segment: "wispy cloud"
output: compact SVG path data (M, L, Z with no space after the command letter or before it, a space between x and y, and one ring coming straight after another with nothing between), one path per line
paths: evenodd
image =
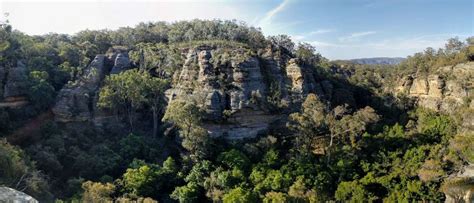
M350 41L358 39L362 37L369 36L367 35L372 35L378 33L375 31L366 31L364 32L358 32L352 33L348 36L342 37L339 38L339 40L344 42L346 41Z
M285 9L285 7L289 4L290 0L283 0L280 4L271 10L265 13L265 16L260 20L259 25L262 26L262 25L271 23L272 18Z
M344 45L333 43L328 42L316 41L309 41L311 42L307 42L314 46L318 49L321 48L338 47L340 47Z
M449 38L459 36L461 40L468 37L471 35L464 33L443 33L445 34L424 35L418 36L402 37L390 38L379 40L374 40L369 42L355 41L345 42L341 41L337 42L317 41L312 41L308 42L316 47L317 50L321 52L322 55L331 59L345 59L382 56L395 57L405 57L424 50L428 47L436 48L442 48Z
M310 35L314 35L323 34L333 32L335 31L331 29L320 29L318 30L312 31L307 34Z
M329 33L336 31L332 29L318 29L313 31L292 36L292 39L296 41L300 41L306 39L307 39L315 35L317 35Z

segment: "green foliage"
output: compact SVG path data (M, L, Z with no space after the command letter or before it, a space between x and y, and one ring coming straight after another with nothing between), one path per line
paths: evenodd
M139 63L140 69L150 71L154 74L158 75L162 75L162 72L166 73L167 76L172 76L178 67L182 66L183 59L181 54L178 49L174 46L161 43L159 44L145 43L141 43L136 45L134 50L130 51L130 59Z
M273 81L271 82L270 83L269 92L267 97L266 99L267 101L271 106L276 111L285 107L285 106L282 102L281 88L279 83Z
M34 165L29 159L23 151L17 147L11 145L4 139L0 139L0 185L4 185L18 190L28 192L29 194L34 196L45 201L51 200L51 195L49 192L49 186L43 175L38 171L36 169Z
M298 45L296 50L295 51L295 56L299 59L300 59L303 64L303 65L307 65L316 67L324 58L320 54L316 52L316 48L310 44L309 43L301 42Z
M258 193L263 195L267 192L272 191L284 191L289 186L290 182L290 181L289 177L284 176L282 172L278 170L270 169L263 167L256 166L252 170L249 177L250 180L254 186L254 191Z
M111 196L115 191L116 187L113 184L109 183L98 183L90 181L85 181L87 182L82 183L82 188L84 191L82 199L82 201L89 202L107 202L112 200Z
M277 192L269 192L265 194L265 198L263 200L264 203L283 203L288 202L288 198L286 194L285 193Z
M306 153L311 152L315 154L328 154L328 160L330 160L330 153L335 150L334 145L349 146L356 149L361 136L366 130L367 126L378 121L380 116L375 113L375 110L368 106L357 111L351 115L346 115L348 111L345 106L339 106L330 111L327 106L322 103L317 96L313 94L309 94L302 105L302 109L300 113L294 113L289 115L290 122L286 125L298 134L296 141L296 149L301 152Z
M54 87L48 82L49 76L47 72L43 71L31 71L29 77L29 82L30 82L28 94L29 94L29 99L34 102L34 104L38 110L43 110L45 109L54 101L55 91Z
M191 182L184 186L177 187L170 196L174 199L179 201L181 203L185 203L196 202L199 196L199 187L193 182Z
M433 111L426 109L419 108L416 113L417 117L418 127L418 131L428 137L428 139L439 141L444 140L442 141L447 141L448 138L454 135L456 131L456 127L455 123L453 119L446 115L440 115Z
M231 190L223 196L223 202L226 203L247 203L256 202L257 200L257 198L255 194L250 191L247 190L240 187L238 187L236 188Z
M457 135L452 139L451 139L449 147L460 159L466 161L470 163L474 163L474 134L470 133L466 133L468 134L461 134Z
M230 168L236 168L242 170L246 170L250 164L250 160L248 159L246 155L239 151L234 149L231 150L226 152L221 153L216 159L224 165Z
M466 40L468 43L465 43L459 40L459 38L452 38L447 41L444 49L440 48L437 51L430 47L423 52L417 53L409 57L404 61L397 67L397 73L413 73L417 72L421 75L422 74L426 75L429 73L434 71L438 68L444 66L453 65L471 60L472 49L473 45L469 43L469 42L469 38Z
M206 130L200 126L201 118L201 112L199 108L193 103L179 100L175 100L170 103L167 108L164 116L162 121L167 121L171 122L180 128L180 135L183 139L182 146L190 152L193 159L198 159L206 157L208 153L209 137Z
M307 189L306 185L304 182L304 177L302 176L298 176L293 184L289 187L288 194L291 199L296 202L310 202L310 203L323 201L320 196L319 197L315 190L311 190Z
M302 105L301 113L294 113L289 116L291 122L287 126L292 129L299 134L296 140L297 144L297 148L303 152L308 152L312 151L315 147L316 142L321 140L324 136L327 130L327 126L325 122L325 116L327 111L327 107L323 104L315 94L309 94L306 99Z
M131 193L140 196L149 196L161 186L158 181L159 175L159 168L155 165L143 165L138 168L134 169L127 169L126 173L124 173L123 178L124 186L126 189L131 191Z
M157 115L161 109L164 102L162 97L167 86L167 81L151 76L148 72L139 70L130 70L114 75L110 75L106 78L104 86L101 88L97 105L102 108L113 109L118 109L124 111L128 117L131 129L133 129L134 113L136 110L146 105L151 106L154 114L154 135L156 135L158 117Z
M336 190L335 195L336 200L350 202L360 202L369 201L373 198L371 194L366 191L363 185L360 184L356 181L353 181L349 182L342 182L338 185L338 189Z
M290 53L294 52L295 43L291 40L290 36L286 35L275 35L277 36L272 36L268 37L268 40L275 46L283 49Z

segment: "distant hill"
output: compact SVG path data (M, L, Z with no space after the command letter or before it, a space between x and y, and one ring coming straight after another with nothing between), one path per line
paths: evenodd
M347 61L349 61L358 64L379 64L394 65L398 64L404 60L405 60L405 58L399 57L375 57L373 58L369 58L351 59Z

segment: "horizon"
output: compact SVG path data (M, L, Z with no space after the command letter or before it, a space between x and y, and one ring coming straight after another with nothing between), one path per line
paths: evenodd
M233 1L217 0L198 1L194 0L132 2L122 1L93 1L89 0L80 2L71 0L63 1L10 1L1 0L0 5L0 12L9 14L8 19L13 28L29 35L42 35L50 33L67 34L72 35L82 30L115 30L121 27L133 27L142 22L156 22L161 21L172 23L177 21L197 19L206 20L218 19L225 20L235 20L244 22L249 26L258 27L266 37L281 34L289 35L296 42L307 42L315 46L317 51L330 60L343 60L380 57L407 57L430 47L437 49L443 47L448 38L458 37L463 41L473 34L474 23L473 2L465 0L452 1L442 0L429 1L423 0L379 1L371 0L336 2L325 0L312 1L302 0L261 1L254 2L246 0Z

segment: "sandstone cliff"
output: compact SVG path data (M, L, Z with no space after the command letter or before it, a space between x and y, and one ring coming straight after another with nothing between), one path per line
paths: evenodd
M172 76L172 87L165 92L168 102L177 99L181 99L195 102L206 112L204 125L212 136L223 136L230 139L252 138L261 133L267 132L273 123L285 118L289 113L298 109L305 96L309 93L317 93L323 98L330 99L338 92L334 90L334 85L328 80L319 80L313 68L301 66L297 59L279 49L272 46L256 51L242 47L200 46L181 48L184 60L181 67ZM56 104L53 109L57 122L80 122L89 121L100 125L101 121L108 116L96 107L98 92L106 75L113 74L129 69L134 62L130 61L127 51L121 50L105 55L98 55L85 70L83 75L76 81L70 82L59 92Z
M271 46L256 51L246 47L230 47L215 45L210 45L180 47L183 58L182 67L178 67L171 77L172 87L165 92L168 102L176 99L191 100L195 102L205 110L205 125L212 136L225 136L229 138L239 138L254 137L258 134L266 132L272 123L285 119L288 114L297 110L307 93L315 93L324 99L338 105L346 103L350 105L355 103L350 87L335 84L333 80L326 79L316 73L315 69L303 66L296 58L278 48ZM427 75L418 74L408 75L395 79L395 86L386 90L398 96L404 95L416 101L417 105L443 112L451 113L461 109L468 109L461 115L463 130L474 130L474 105L472 101L473 89L474 62L452 66L443 67L434 72ZM111 117L95 107L102 80L109 74L116 74L131 68L138 61L129 61L128 50L117 48L104 55L98 55L87 68L79 79L67 85L60 91L53 111L56 116L56 120L61 122L90 121L100 124L104 118Z

